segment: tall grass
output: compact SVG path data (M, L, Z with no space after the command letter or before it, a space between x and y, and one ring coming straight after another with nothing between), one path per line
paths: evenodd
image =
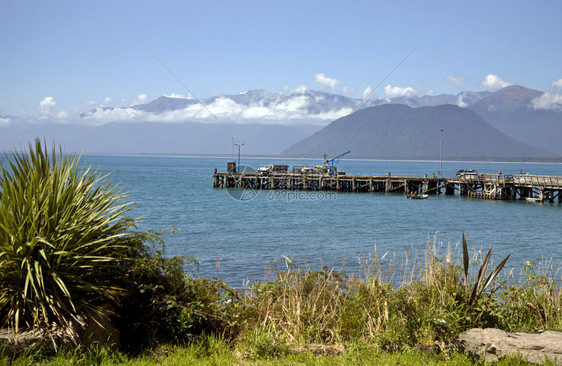
M507 330L518 330L535 332L554 329L558 330L562 329L562 290L556 280L559 276L560 267L555 269L551 260L527 262L509 272L503 279L503 291L500 295L500 300L506 317L501 327Z
M500 278L500 272L508 260L509 255L488 273L488 268L491 262L491 248L483 257L478 250L470 257L467 241L463 233L462 240L453 249L428 238L426 250L421 259L414 253L399 266L394 263L396 256L393 252L379 257L376 252L358 261L364 271L358 277L329 269L313 270L306 266L296 266L287 257L278 262L270 280L253 283L245 299L251 312L248 325L256 332L267 333L275 339L290 343L343 343L361 339L392 349L405 345L428 344L442 349L462 331L475 327L499 327L511 330L527 330L562 329L562 315L560 311L560 291L551 273L536 273L538 266L526 265L519 277L512 272Z

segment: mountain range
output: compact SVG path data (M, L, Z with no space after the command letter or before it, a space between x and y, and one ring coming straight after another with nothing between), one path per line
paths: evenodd
M494 93L485 96L467 107L489 122L500 131L513 138L531 145L551 151L562 156L562 105L553 103L549 100L552 94L514 85L501 89Z
M285 150L282 155L298 157L303 156L321 157L325 153L333 157L351 148L353 158L403 159L440 159L441 128L444 136L443 154L446 159L472 159L485 160L489 158L525 160L547 158L555 158L556 154L514 140L496 129L472 110L449 104L445 105L413 108L402 104L386 104L360 110L347 117L340 118L329 125Z
M126 107L98 107L61 122L52 118L31 121L15 117L0 116L0 150L8 151L18 147L37 136L54 139L68 149L92 153L143 154L230 154L233 149L233 135L246 144L241 153L253 155L268 155L309 153L312 147L305 145L335 125L341 124L319 148L323 153L351 149L356 157L415 158L434 158L440 128L445 128L446 141L456 148L454 156L460 158L549 158L562 155L562 107L551 94L518 86L510 86L495 92L464 92L454 95L410 95L389 99L373 99L361 100L314 90L304 90L287 93L273 93L263 90L252 90L235 95L216 96L202 100L202 105L198 100L172 96L163 96L147 103ZM496 136L496 145L489 144L489 136ZM464 137L455 141L454 130ZM373 150L374 143L380 145Z

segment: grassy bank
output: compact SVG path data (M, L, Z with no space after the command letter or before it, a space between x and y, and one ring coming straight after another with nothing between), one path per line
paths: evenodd
M336 355L321 354L311 351L294 352L291 348L273 355L265 355L248 357L242 353L246 349L213 336L206 336L183 346L161 346L150 354L138 355L132 355L112 350L106 347L83 347L75 349L62 349L56 354L41 350L35 350L14 359L0 358L0 362L4 365L18 366L37 365L124 365L139 366L192 365L331 365L432 365L455 366L482 365L489 364L459 352L453 352L446 354L424 353L415 348L406 347L399 351L385 351L366 343L358 343L348 344L344 352ZM493 363L495 365L531 365L519 356L512 356ZM543 365L556 365L547 361Z
M335 365L346 364L467 365L484 363L464 354L453 346L455 337L463 331L475 327L494 327L512 331L539 332L545 330L562 330L562 317L560 310L561 292L554 278L557 274L550 262L527 263L506 273L498 271L498 276L486 287L482 287L492 271L483 268L484 257L479 250L467 259L471 266L466 279L464 272L465 257L428 240L424 261L411 263L407 271L400 269L401 282L382 280L390 274L376 253L362 260L364 273L357 277L326 269L318 271L294 265L286 258L281 259L273 269L270 280L256 282L243 291L236 290L217 280L189 277L184 274L182 258L165 258L153 251L136 274L149 301L139 306L129 302L127 319L120 319L129 329L122 332L121 349L116 351L106 346L63 348L57 353L47 348L35 350L2 362L14 364L129 364L133 365L174 364L320 364ZM526 364L521 357L512 357L497 363L507 365ZM479 273L484 276L478 288ZM141 291L134 297L138 303Z

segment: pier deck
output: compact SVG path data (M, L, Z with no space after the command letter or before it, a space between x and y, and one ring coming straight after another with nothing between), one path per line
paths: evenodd
M219 172L215 171L213 178L213 188L230 188L268 190L291 190L353 192L371 193L378 192L407 194L416 193L458 195L473 198L500 200L510 200L534 198L541 202L545 201L562 203L562 176L547 176L523 174L513 175L493 174L472 174L455 177L417 176L393 176L389 173L381 176L371 175L339 175L288 173L260 174L253 172Z

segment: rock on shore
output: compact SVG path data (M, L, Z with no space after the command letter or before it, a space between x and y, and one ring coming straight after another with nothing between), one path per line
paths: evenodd
M462 349L469 353L477 355L484 358L488 362L496 361L506 356L519 354L529 362L538 363L542 363L546 358L551 361L555 361L557 365L562 365L562 332L547 331L540 334L532 334L517 332L509 332L497 329L488 328L484 329L475 328L467 331L460 334L457 340L457 345Z

